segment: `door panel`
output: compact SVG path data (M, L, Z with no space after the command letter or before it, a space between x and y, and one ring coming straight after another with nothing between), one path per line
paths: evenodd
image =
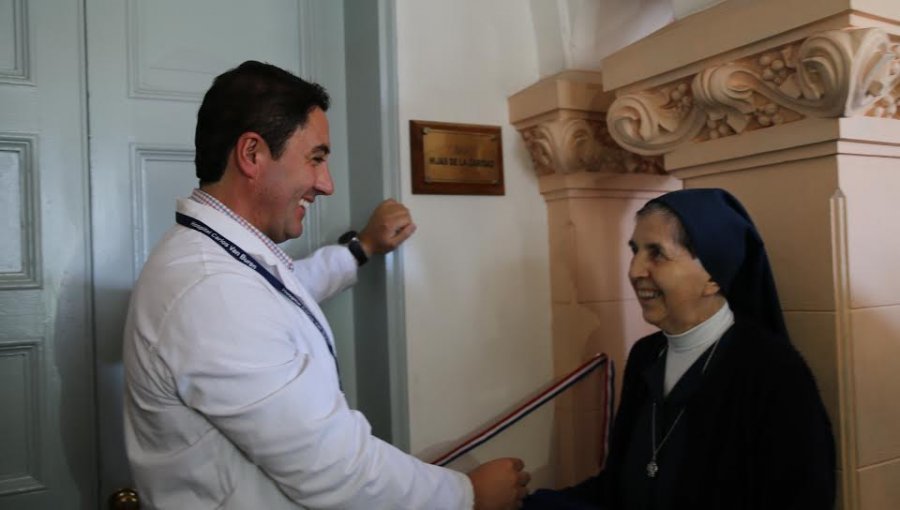
M13 509L96 508L93 380L90 323L90 272L88 222L88 198L83 76L83 17L80 0L51 2L0 0L0 411L0 508Z
M164 204L171 204L175 198L184 196L186 192L196 186L197 180L194 176L194 151L188 148L178 149L133 145L131 149L133 175L131 176L132 186L133 223L132 227L134 246L134 268L142 267L152 249L173 223L173 207L163 207Z
M326 40L343 38L342 2L305 0L257 0L250 2L234 0L86 0L91 162L95 316L100 447L101 494L104 498L116 488L130 484L123 444L121 338L130 290L154 244L174 222L175 199L189 195L196 182L193 163L193 141L196 113L203 95L215 76L247 59L264 60L321 83L332 93L334 104L343 104L343 45L328 48L336 59L320 60ZM331 167L337 187L336 195L311 209L303 237L284 246L291 255L299 256L335 237L348 226L345 117L340 108L329 112L334 147ZM327 305L326 312L334 327L344 374L354 373L352 346L352 296L344 294ZM354 385L345 378L344 385L350 394Z

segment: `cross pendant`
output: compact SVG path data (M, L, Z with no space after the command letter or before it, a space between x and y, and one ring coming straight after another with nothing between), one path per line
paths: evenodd
M658 467L657 463L653 460L652 460L647 464L646 469L646 471L649 478L655 478L656 475L658 471Z

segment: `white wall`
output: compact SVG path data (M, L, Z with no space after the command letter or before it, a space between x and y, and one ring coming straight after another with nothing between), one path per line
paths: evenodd
M533 14L534 31L537 44L539 72L542 78L566 70L599 70L605 57L665 26L674 19L673 9L680 6L686 9L700 8L693 5L714 0L530 0L530 7Z
M411 210L419 230L405 246L404 260L410 425L410 446L413 453L428 458L469 433L552 380L548 246L545 207L529 157L517 132L508 122L507 97L538 80L537 53L529 5L521 0L396 0L396 13L403 200ZM506 196L411 195L408 124L410 119L502 126ZM552 428L552 412L541 412L454 466L463 470L499 454L522 456L535 472L537 485L549 484L548 462Z
M726 0L672 0L672 2L675 18L680 20L690 15L707 9L717 4L721 3Z

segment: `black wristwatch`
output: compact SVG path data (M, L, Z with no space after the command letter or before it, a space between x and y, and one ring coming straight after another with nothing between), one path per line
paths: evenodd
M338 239L338 243L346 246L357 261L358 266L363 266L368 261L368 257L363 249L358 237L358 232L351 230L341 235Z

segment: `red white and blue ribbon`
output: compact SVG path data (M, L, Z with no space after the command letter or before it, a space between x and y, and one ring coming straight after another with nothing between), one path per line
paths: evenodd
M604 435L600 443L602 447L601 457L605 457L607 449L610 425L614 405L614 367L612 361L603 353L596 355L560 380L543 390L509 413L492 423L431 463L440 466L445 466L496 436L511 426L524 418L584 378L599 367L606 366L604 373L604 385L606 389L606 402L603 427Z

